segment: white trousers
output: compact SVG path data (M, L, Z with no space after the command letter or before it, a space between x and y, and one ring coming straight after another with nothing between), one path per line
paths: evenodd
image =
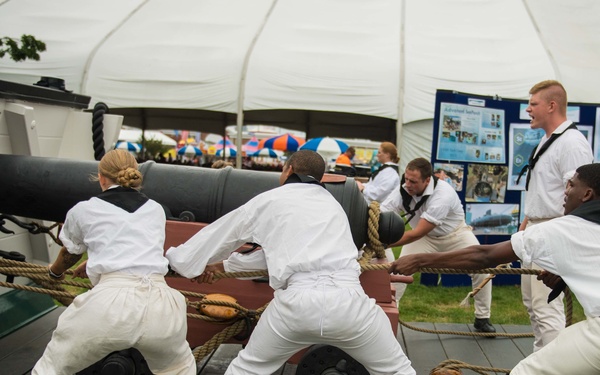
M363 365L371 374L388 375L413 375L415 372L393 333L389 320L382 309L365 294L359 282L357 271L339 271L331 275L319 275L312 273L301 273L293 275L286 290L276 290L274 298L263 313L246 346L230 364L225 375L259 375L272 374L286 362L293 354L313 344L325 344L338 347Z
M479 242L473 233L470 227L463 225L453 232L445 236L435 237L425 236L414 242L403 246L400 257L412 254L424 253L445 252L464 248L473 245L479 245ZM492 279L486 283L486 285L474 296L475 318L490 318L491 312L492 290ZM479 286L489 275L485 274L471 274L472 285L474 289ZM397 300L402 297L397 295Z
M88 367L112 352L132 347L138 349L144 357L153 374L186 375L196 375L195 360L186 339L187 327L186 306L185 299L182 294L168 286L161 275L133 276L120 273L102 275L100 282L91 290L75 298L73 302L60 316L57 327L42 357L36 364L31 375L71 375Z
M600 373L600 317L586 319L562 330L555 339L520 362L509 374L513 375L563 375L567 374L588 375L596 375Z
M566 322L563 299L563 293L549 304L546 302L551 289L544 285L542 281L537 280L536 275L521 275L521 282L522 300L529 314L534 337L533 350L535 351L539 350L556 338L561 330L564 329ZM542 269L534 263L528 267L522 265L523 268ZM527 228L540 222L529 222Z

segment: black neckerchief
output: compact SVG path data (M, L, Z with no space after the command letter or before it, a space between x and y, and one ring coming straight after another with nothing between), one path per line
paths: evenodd
M388 168L393 168L398 174L399 172L399 167L396 165L388 164L384 164L380 166L377 171L374 172L371 176L371 180L374 180L375 178L383 169Z
M600 225L600 200L594 200L585 202L568 214L580 217L584 219L595 223Z
M548 139L542 146L537 154L535 154L539 144L532 151L529 157L528 164L524 166L520 172L516 181L517 185L519 183L520 179L525 172L529 169L526 179L526 185L525 189L527 192L531 176L531 172L541 156L550 146L554 141L568 130L573 129L578 130L574 122L562 132L560 133L552 133Z
M431 195L424 195L419 202L416 203L414 208L410 210L410 204L413 198L403 187L405 180L405 175L403 174L401 179L400 186L400 191L402 198L403 207L405 211L405 214L400 216L404 217L410 214L410 217L404 221L407 223L415 216L417 210L423 206L430 196ZM434 190L437 185L438 177L432 176L434 183Z
M597 224L600 224L600 200L593 200L581 204L581 205L568 214L579 217L585 220L590 221ZM548 297L547 302L549 303L560 295L568 285L561 279L555 286L552 290Z
M96 196L97 197L122 209L130 213L134 212L147 202L149 198L135 189L120 187L108 189Z
M287 179L284 183L284 185L290 183L301 183L316 184L324 188L325 188L325 185L313 177L309 175L307 175L292 173Z

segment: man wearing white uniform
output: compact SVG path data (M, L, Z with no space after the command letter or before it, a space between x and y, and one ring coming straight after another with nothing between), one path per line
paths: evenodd
M574 176L570 181L563 196L565 215L512 234L511 240L491 245L474 245L461 250L437 254L419 254L400 258L392 264L390 272L402 274L411 274L425 267L444 267L460 269L478 269L490 267L520 259L529 262L533 261L548 271L537 277L550 286L556 288L556 274L573 291L584 310L587 319L560 331L555 339L520 362L509 374L514 375L529 375L533 374L556 375L572 374L583 375L594 375L600 373L600 287L600 273L597 268L600 263L600 252L597 247L600 242L600 164L588 164L578 168ZM546 288L546 297L551 289Z
M392 211L404 214L412 229L405 232L401 239L389 247L403 246L400 257L412 254L421 253L444 252L479 244L470 227L466 225L461 201L453 187L432 175L432 167L430 162L423 158L417 158L408 163L403 179L403 184L400 188L393 191L381 206L382 211ZM488 333L497 332L489 320L491 312L491 280L475 295L475 321L474 326L476 331ZM473 288L478 287L488 275L477 274L471 275Z
M225 374L271 374L284 364L294 353L313 344L329 344L341 349L358 361L372 374L416 374L393 333L388 319L382 309L364 293L359 281L360 268L347 217L341 206L320 182L325 170L325 163L321 156L310 150L302 150L293 154L285 163L280 179L282 186L263 193L201 230L183 245L170 248L166 255L175 271L189 278L199 277L203 281L210 280L210 271L215 269L229 271L268 269L270 286L275 290L274 298L262 315L246 346L231 363ZM263 249L248 256L243 255L231 257L225 263L207 264L224 259L246 242L259 243Z
M567 93L558 81L549 80L540 82L531 88L529 104L527 111L531 118L531 129L544 129L545 134L531 156L528 165L524 170L528 170L525 199L525 219L521 225L520 230L563 215L561 199L567 182L577 167L593 162L593 155L589 142L566 117L567 105ZM522 297L529 314L534 336L534 351L538 350L554 339L565 326L565 317L562 297L548 303L546 298L548 291L544 284L528 275L523 275L521 279ZM523 268L541 269L536 263L523 262Z

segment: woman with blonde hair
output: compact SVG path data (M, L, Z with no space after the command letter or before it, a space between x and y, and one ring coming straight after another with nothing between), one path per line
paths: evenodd
M139 192L143 178L132 155L124 150L111 150L99 162L97 179L103 192L87 201L80 202L68 211L60 236L63 245L55 262L48 267L49 276L59 280L64 278L64 272L75 264L86 251L89 256L84 270L78 273L87 275L95 288L76 297L71 305L60 316L57 327L42 357L33 369L31 374L74 374L88 367L114 351L135 348L141 352L153 374L180 374L191 375L196 373L195 360L186 339L187 330L186 301L182 294L168 286L163 278L168 269L168 261L163 254L166 218L162 206Z
M400 182L398 161L399 163L399 158L396 146L390 142L382 142L378 150L377 158L381 166L370 178L368 183L357 182L359 189L363 194L368 204L373 201L383 202L393 190L399 188Z

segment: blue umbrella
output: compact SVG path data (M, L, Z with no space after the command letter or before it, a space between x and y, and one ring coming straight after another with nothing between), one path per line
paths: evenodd
M132 152L136 152L136 153L141 151L141 147L142 146L137 143L128 142L124 141L116 142L115 149L121 149L126 150Z
M254 152L249 154L248 156L255 157L266 157L277 158L282 156L284 152L275 150L268 148L263 148L256 151Z
M197 147L189 145L188 145L181 148L177 151L177 154L183 156L200 156L203 154L201 150Z
M315 138L308 140L305 144L300 147L301 150L311 150L315 151L324 157L328 160L336 157L347 150L349 146L346 143L333 138L327 137L323 137L319 138Z
M235 149L227 147L227 148L217 150L216 153L217 156L233 157L237 155L237 151Z

